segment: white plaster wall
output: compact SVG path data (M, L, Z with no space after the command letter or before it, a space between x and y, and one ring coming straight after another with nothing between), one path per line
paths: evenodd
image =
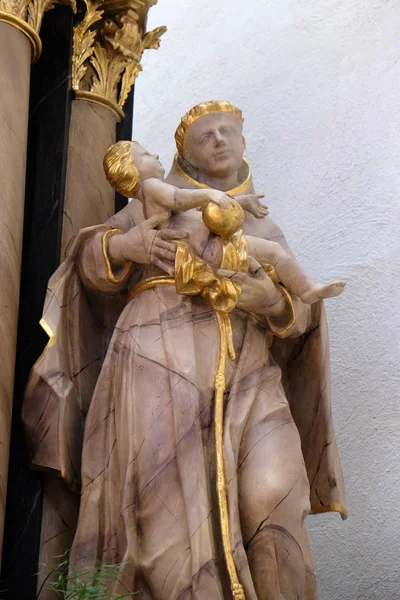
M174 152L173 133L181 115L196 102L211 99L229 99L244 110L248 158L253 166L257 189L266 194L271 214L282 227L299 259L312 275L325 281L339 276L348 280L348 287L342 297L327 302L331 339L334 417L346 483L350 516L346 523L333 514L308 519L321 600L400 600L400 510L399 318L400 127L400 0L162 0L152 9L149 25L167 24L168 31L158 52L147 52L136 88L134 137L159 154L168 168Z

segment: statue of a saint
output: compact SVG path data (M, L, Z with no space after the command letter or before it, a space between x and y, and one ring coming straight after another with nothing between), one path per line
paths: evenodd
M24 419L30 443L33 466L58 472L74 489L82 488L79 522L70 556L70 568L121 564L111 594L136 593L138 598L152 600L245 598L249 600L316 599L317 591L305 523L306 514L334 510L346 515L342 477L330 412L329 350L325 314L321 302L306 304L248 257L249 273L231 266L215 234L209 232L197 209L174 213L166 229L155 230L169 215L135 218L132 203L105 224L82 230L71 245L68 256L50 281L43 320L51 342L31 373L24 409ZM233 196L254 194L250 168L243 158L242 113L228 102L206 102L189 110L176 131L178 153L166 182L178 189L219 190ZM215 376L221 350L220 316L212 293L187 295L176 282L184 278L189 290L195 272L190 263L218 270L221 284L236 283L239 293L229 311L232 349L224 367L223 421L221 425L224 490L219 485L221 463L216 463ZM284 235L269 217L257 218L246 211L243 235L276 242L288 251ZM192 254L177 275L178 254L186 244ZM221 493L226 494L226 523L221 510ZM231 562L239 583L233 584Z

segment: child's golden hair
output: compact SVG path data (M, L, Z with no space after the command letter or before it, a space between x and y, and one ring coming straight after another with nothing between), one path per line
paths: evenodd
M124 196L128 197L132 197L140 185L140 176L132 155L132 149L137 142L129 141L121 141L109 146L103 160L103 165L106 177L111 186L118 192Z

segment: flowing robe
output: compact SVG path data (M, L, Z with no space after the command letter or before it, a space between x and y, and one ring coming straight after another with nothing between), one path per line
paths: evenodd
M79 485L80 433L85 418L82 458L80 517L70 559L71 569L107 563L121 563L112 593L137 592L137 598L152 600L231 598L221 545L216 496L213 414L213 380L218 359L219 337L215 316L205 299L178 295L173 286L159 286L143 292L122 308L128 286L158 272L153 267L141 268L117 283L110 281L102 244L103 233L111 226L126 230L134 225L129 207L111 219L110 224L81 231L66 260L49 284L50 290L44 315L51 337L50 346L33 370L25 401L24 416L34 466L59 471L73 487ZM270 328L238 309L231 313L236 359L228 363L224 418L224 452L232 546L238 574L248 600L315 599L317 595L304 518L311 511L338 510L345 514L342 477L330 415L329 380L329 352L323 304L308 307L294 297L295 321L271 344ZM211 236L205 235L197 214L189 212L175 219L175 227L191 227L191 242L197 254L211 264L215 258ZM286 244L280 231L268 218L261 223L248 216L244 231Z

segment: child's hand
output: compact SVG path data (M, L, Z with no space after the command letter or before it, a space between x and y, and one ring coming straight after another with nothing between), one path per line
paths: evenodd
M268 207L262 204L260 201L261 198L265 198L263 194L248 194L246 195L237 196L236 199L245 211L250 213L257 218L261 218L265 217L269 214Z
M233 197L223 192L215 190L211 190L207 193L208 201L209 201L213 202L219 206L225 208L231 204L233 200Z

